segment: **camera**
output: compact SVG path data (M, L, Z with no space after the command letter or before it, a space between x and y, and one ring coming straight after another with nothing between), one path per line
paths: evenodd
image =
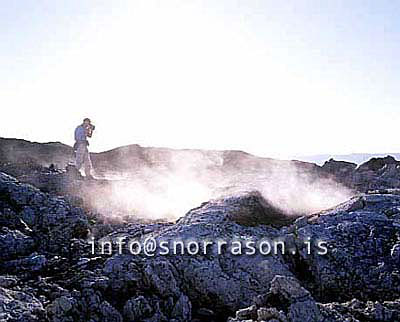
M89 124L86 127L86 133L87 137L92 137L93 132L95 129L95 125Z

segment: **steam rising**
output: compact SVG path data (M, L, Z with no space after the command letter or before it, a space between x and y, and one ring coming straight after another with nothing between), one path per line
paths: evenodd
M352 191L342 186L331 179L319 175L313 166L306 164L266 159L259 159L241 152L232 152L204 151L206 152L184 150L165 153L153 161L153 166L140 166L131 171L115 172L106 171L102 177L111 181L111 185L107 191L95 190L90 196L92 205L106 215L117 217L129 214L137 218L173 220L182 216L191 209L198 206L203 202L229 194L244 191L257 190L261 192L265 199L288 214L296 215L303 214L309 214L332 207L346 200L352 196Z

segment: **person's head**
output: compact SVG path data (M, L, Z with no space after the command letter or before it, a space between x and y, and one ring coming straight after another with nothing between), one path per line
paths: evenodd
M83 124L88 125L92 124L91 123L91 120L88 118L86 118L83 120Z

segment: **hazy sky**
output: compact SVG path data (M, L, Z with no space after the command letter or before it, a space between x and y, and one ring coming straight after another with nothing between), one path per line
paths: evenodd
M60 141L72 145L74 129L84 117L91 117L97 128L91 144L92 151L101 151L121 145L135 143L145 146L160 146L181 148L239 149L263 156L286 157L298 154L400 151L400 1L285 1L219 0L201 1L181 0L106 1L4 0L0 2L0 78L1 136L22 138L41 142Z

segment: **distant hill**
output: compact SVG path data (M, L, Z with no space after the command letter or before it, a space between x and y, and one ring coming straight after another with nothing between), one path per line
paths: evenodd
M327 160L333 159L339 161L345 161L355 163L359 165L360 164L364 163L372 158L380 158L385 157L389 155L394 157L395 159L400 160L400 153L374 153L376 154L368 153L355 153L351 154L336 155L332 154L326 154L307 156L301 156L294 158L301 161L314 163L319 165L323 165Z
M399 154L386 155L379 154L325 155L303 158L304 161L292 160L278 160L270 158L258 157L242 151L228 150L212 150L176 149L153 147L145 147L133 144L98 153L91 153L96 179L120 182L121 185L129 183L129 187L122 189L118 195L125 196L135 194L153 199L155 194L161 197L154 202L163 202L171 197L171 193L184 199L191 193L198 202L211 199L215 196L225 195L240 191L259 191L264 195L268 196L269 200L290 213L303 213L320 211L342 202L357 193L380 189L400 188L400 162L393 157L400 158ZM48 173L56 172L61 175L69 173L61 171L69 163L74 161L72 147L59 142L37 143L24 140L0 138L0 171L11 175L25 182L34 182L36 186L48 180ZM107 199L102 197L102 203ZM56 167L49 167L52 163Z
M167 170L171 164L179 164L181 160L184 165L198 163L212 167L235 168L244 168L261 169L270 164L291 164L312 170L316 164L321 166L330 159L355 163L359 165L373 158L381 158L390 155L400 161L400 153L360 153L337 155L324 154L309 156L300 156L293 159L297 161L282 160L260 157L241 151L229 150L222 150L174 149L158 147L143 147L137 144L133 144L98 153L91 153L93 164L99 170L137 170L143 167L159 167ZM68 163L73 161L73 152L71 146L58 142L39 143L15 138L0 138L0 164L31 162L46 166L54 164L61 168L65 167Z
M177 167L196 169L201 172L201 170L212 170L217 168L227 170L243 169L254 171L267 169L278 164L282 166L287 165L293 165L304 170L312 171L315 170L316 165L300 161L293 161L277 160L269 158L258 157L242 151L228 150L221 150L174 149L158 147L145 147L135 144L115 148L111 150L98 153L91 153L91 157L95 170L101 172L119 171L135 172L147 168L157 168L161 170L177 170ZM64 168L68 163L73 161L73 154L72 147L59 142L39 143L19 139L9 138L0 138L0 166L9 163L13 164L30 163L46 166L53 164L60 168Z
M62 166L66 165L72 157L72 147L59 142L38 143L20 139L8 138L0 138L0 164L11 163L17 163L32 162L47 166L52 163Z

